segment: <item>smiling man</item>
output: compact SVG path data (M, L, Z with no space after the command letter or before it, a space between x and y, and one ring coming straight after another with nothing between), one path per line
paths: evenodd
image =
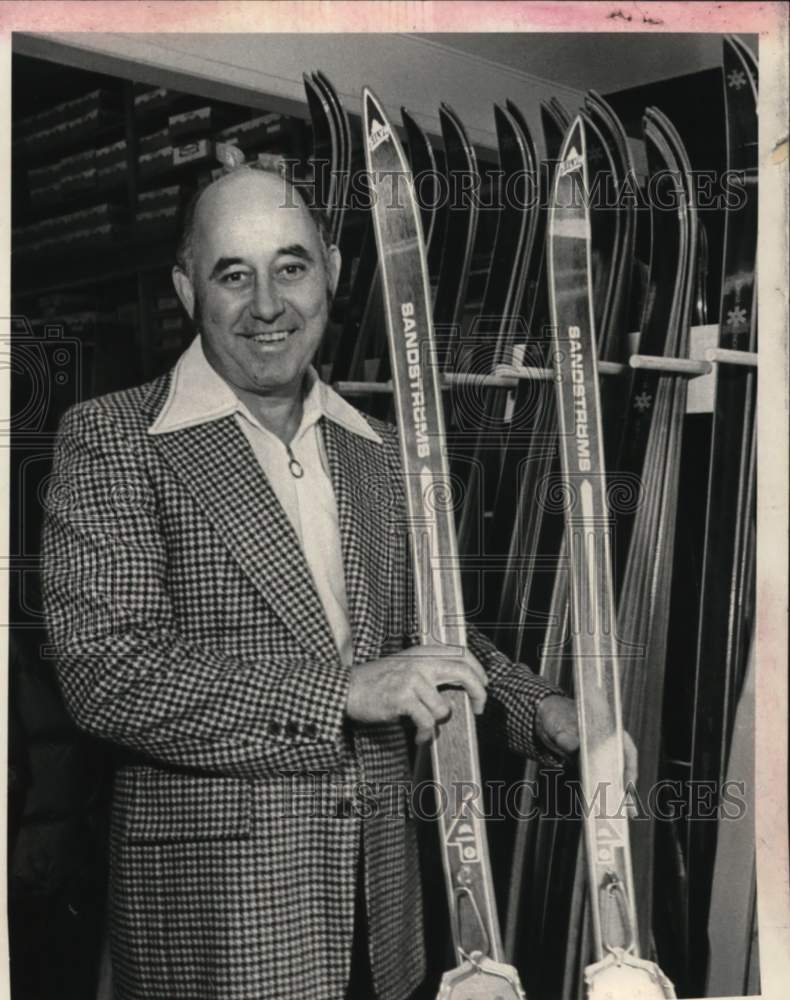
M310 365L326 326L341 261L298 194L276 173L242 166L206 187L188 215L173 276L176 289L199 334L171 371L143 386L82 403L68 412L60 428L44 535L44 600L65 698L78 724L123 749L115 780L112 829L111 932L115 995L120 1000L291 1000L407 1000L425 972L414 820L401 808L361 808L360 786L390 788L409 778L409 741L427 742L447 712L441 685L463 685L487 728L518 751L536 756L573 751L578 744L573 704L471 629L467 656L457 660L413 644L409 568L401 538L404 505L395 428L358 412L320 381Z

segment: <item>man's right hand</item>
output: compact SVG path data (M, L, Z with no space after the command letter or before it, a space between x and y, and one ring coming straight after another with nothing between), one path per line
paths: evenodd
M403 717L409 717L416 727L416 743L425 743L434 737L436 725L449 715L450 707L439 688L446 685L462 687L470 697L475 714L480 714L485 706L487 678L482 666L468 649L462 658L450 658L445 647L424 645L409 648L393 655L353 666L345 712L352 720L364 723L391 722Z

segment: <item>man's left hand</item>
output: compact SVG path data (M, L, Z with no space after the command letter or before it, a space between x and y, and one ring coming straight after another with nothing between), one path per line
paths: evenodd
M580 745L576 705L574 700L560 695L551 694L542 699L538 706L535 725L538 738L550 751L562 757L575 753ZM635 744L628 733L624 731L624 781L626 785L636 783L638 772L638 754Z

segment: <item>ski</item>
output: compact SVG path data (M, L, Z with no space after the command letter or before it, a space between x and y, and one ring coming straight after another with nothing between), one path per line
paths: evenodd
M537 540L529 533L543 521L536 503L523 501L528 493L527 481L539 482L556 453L556 420L552 385L523 379L513 395L508 436L493 517L493 528L509 532L506 563L500 591L492 596L488 617L497 621L493 637L496 646L513 659L534 662L538 655L526 650L527 630L537 628L541 613L533 614L529 601L534 575L544 568L558 575L555 556L538 557ZM549 358L542 336L549 323L545 243L548 200L562 138L570 120L561 104L540 104L546 156L540 171L540 196L536 242L537 267L532 302L527 304L527 342L514 355L513 362L539 367L547 365ZM525 932L522 925L532 922L537 909L533 895L537 883L534 869L537 822L519 820L515 830L505 926L506 955L515 955L518 940L533 946L537 936L536 926ZM533 788L540 769L534 760L522 765L525 789ZM531 795L523 811L528 814L535 799ZM527 957L527 968L538 968Z
M360 231L365 220L365 213L349 203L352 177L361 167L362 150L360 138L352 127L348 114L333 84L321 71L315 71L309 79L320 103L320 115L328 117L330 150L329 157L332 184L327 183L327 197L326 212L330 243L338 245L341 255L341 270L338 286L338 294L332 305L329 330L322 343L317 361L318 367L327 372L331 371L333 358L338 355L338 342L348 311L352 277L360 255Z
M360 378L363 374L363 363L366 356L375 307L378 300L377 260L372 218L365 220L359 253L345 306L342 326L332 358L330 380L334 382Z
M656 185L655 205L651 205L651 250L647 292L640 324L639 354L681 357L687 347L687 329L684 342L680 342L689 251L688 210L685 192L680 183L681 165L659 124L648 111L643 126L649 173ZM624 482L638 490L643 474L648 441L655 422L658 392L674 383L655 371L635 369L629 375L628 397L621 428L615 468ZM635 503L618 511L615 542L615 580L618 588L623 577L625 560L629 552L632 525L640 504ZM676 206L674 211L658 208L659 204Z
M303 80L312 126L312 150L309 160L312 174L310 180L313 186L314 204L323 211L329 223L331 207L334 203L334 194L339 146L336 125L327 98L322 89L315 81L312 76L304 73Z
M638 794L645 803L659 776L661 732L675 536L678 508L680 467L687 394L687 380L636 369L631 376L621 449L617 464L618 493L611 496L619 558L617 624L625 675L622 694L624 722L639 751ZM648 108L642 126L656 205L651 203L652 235L648 290L641 324L640 353L686 358L696 287L694 273L697 261L698 223L692 172L686 151L669 120L660 111ZM652 817L644 817L633 827L632 852L642 950L646 952L651 940L655 859L655 824ZM660 205L676 206L670 211Z
M750 489L756 385L756 370L733 365L719 365L716 375L693 709L691 781L714 781L719 788L724 779L739 678L743 672L748 642L740 597L744 590L744 576L754 558L750 546ZM722 289L719 322L719 347L753 352L757 348L755 267L757 238L757 83L753 57L738 40L728 37L723 40L723 76L726 114L727 168L744 176L742 205L726 211ZM707 930L718 825L699 820L688 824L687 855L688 877L689 953L692 959L690 988L704 990L708 955Z
M407 141L407 150L409 166L420 204L424 243L429 262L437 239L438 229L436 225L437 203L439 194L437 167L433 148L427 136L416 121L405 108L401 108L401 116ZM381 419L391 419L394 404L391 396L387 394L370 396L365 407L366 411ZM388 350L381 350L376 381L383 382L390 378L390 366Z
M496 622L494 640L499 648L515 659L530 658L525 643L527 629L538 625L541 616L529 613L533 575L539 567L537 534L543 523L540 506L534 502L537 485L543 479L556 455L556 426L553 388L548 384L523 379L508 402L508 428L492 519L492 542L495 552L506 551L507 557L501 587L490 588L487 619ZM540 172L540 199L535 236L535 273L532 300L525 302L523 312L527 334L525 342L514 348L512 363L544 368L549 360L543 333L549 322L545 258L546 207L557 156L568 119L564 109L557 103L541 107L547 157Z
M380 103L367 88L362 92L366 160L374 193L373 218L378 249L406 493L420 633L456 651L465 646L466 638L452 505L438 500L448 490L449 474L444 443L444 420L431 318L430 287L418 207L403 151ZM448 809L440 811L439 828L456 963L443 977L438 996L443 1000L493 996L506 1000L524 998L515 970L503 963L484 824L468 800L453 802L448 794ZM453 712L430 745L435 778L443 788L481 787L474 714L466 692L455 689L448 692ZM420 406L413 406L413 393L419 393Z
M419 199L426 252L430 261L435 243L435 237L438 232L436 225L439 196L438 181L438 170L433 147L425 132L406 108L401 107L401 118L406 136L409 165L412 176L419 184L418 194L425 195Z
M524 321L531 315L535 306L538 286L543 264L543 247L545 235L545 213L542 209L541 196L541 165L532 134L522 110L508 98L505 102L505 109L513 118L520 130L527 148L529 161L533 176L529 183L528 196L535 199L531 206L529 226L526 245L529 251L524 272L523 287L519 311Z
M572 121L567 111L558 100L553 98L548 102L542 102L540 107L543 132L547 158L552 175L557 161L565 134Z
M738 705L727 767L727 781L740 783L745 792L744 815L736 821L723 824L717 842L713 876L708 935L710 942L710 959L706 984L706 996L748 995L752 993L748 985L751 943L756 902L755 835L754 817L755 813L755 719L754 638L752 638L747 659L744 682ZM747 877L733 879L733 872L748 873Z
M615 235L615 245L619 245L619 251L613 259L612 265L615 270L615 282L608 313L602 316L600 356L613 360L620 360L626 348L624 337L630 294L631 278L636 236L636 174L633 159L623 125L608 103L594 91L590 91L584 103L587 113L598 128L612 156L617 185L616 189L618 209L614 214L615 226L620 227L621 246Z
M619 673L614 628L614 599L609 542L610 519L605 484L605 470L591 286L591 250L585 130L580 116L568 131L560 155L549 212L548 243L549 286L554 343L560 451L565 493L566 542L569 560L574 659L574 684L579 716L581 785L590 813L584 819L588 891L594 960L584 971L589 999L609 995L656 997L673 997L674 989L655 964L639 958L628 820L622 809L624 765Z
M600 193L593 198L588 187L592 275L599 275L591 290L595 318L600 316L602 325L598 339L598 357L607 360L620 360L625 344L625 317L628 289L623 280L633 242L623 211L610 213L595 201L606 195L607 182L617 194L633 181L633 170L622 125L608 106L591 93L586 102L587 112L581 112L586 136L592 134L593 153L597 155L595 180ZM520 624L526 625L546 608L550 625L540 651L540 673L570 691L574 687L574 672L570 646L570 623L567 538L562 533L563 512L556 498L560 481L560 467L556 449L556 418L552 425L552 449L526 466L518 501L520 511L532 511L520 549L528 558L533 551L556 555L554 586L548 593L541 580L526 572L520 597ZM544 960L545 989L570 997L576 985L576 941L586 942L589 936L584 907L580 826L572 798L567 803L574 819L540 818L536 824L533 891L543 903L532 929ZM622 388L617 382L608 382L603 417L605 451L610 454L621 406ZM547 144L559 154L556 129L567 118L554 100L548 120ZM569 791L562 781L560 795L568 799ZM594 299L597 290L601 301Z
M499 218L482 305L451 364L452 369L489 374L496 365L511 361L513 343L522 330L520 311L535 229L534 187L538 183L532 144L511 113L495 105L494 112L501 170L498 190ZM475 390L465 386L454 395L455 427L465 432L454 451L454 470L466 485L458 526L458 543L461 553L488 554L484 530L486 510L493 509L492 488L498 480L506 395L500 390Z
M539 657L541 674L569 690L574 684L568 654L568 610L567 549L562 537L562 511L555 499L560 475L556 449L556 415L552 388L549 384L530 391L543 393L543 404L521 470L516 506L516 516L494 641L515 658L530 660ZM578 822L542 816L527 823L519 822L509 897L507 930L508 942L514 945L517 937L528 942L534 956L543 959L544 979L540 988L552 994L558 991L569 956L568 940L574 939L582 920L581 897L575 890L579 832ZM593 109L582 116L595 160L595 197L591 197L591 237L597 279L593 295L595 314L604 324L599 342L599 356L607 360L621 359L625 341L624 308L615 308L613 302L627 293L621 276L627 264L623 256L632 251L632 238L626 239L620 211L609 211L606 197L623 189L633 165L623 143L624 130L610 109L606 116ZM556 163L568 118L558 101L541 107L549 169ZM610 452L620 405L607 405L604 424ZM528 761L524 780L535 781L537 767ZM620 392L616 383L607 382L607 401ZM546 629L541 650L531 637L539 634L541 626ZM547 561L554 574L543 572ZM528 894L530 910L524 914ZM545 585L553 577L554 587Z
M480 178L475 151L458 116L447 104L442 103L439 110L440 124L445 147L445 170L448 183L448 201L446 205L441 259L433 306L433 319L436 333L439 364L444 368L453 345L458 338L467 291L473 251L478 225L479 208L477 195L480 185Z
M337 148L336 156L330 158L333 165L333 177L330 186L329 211L330 241L340 247L351 181L352 159L352 135L348 115L333 85L320 70L312 74L313 83L321 94L332 124L329 135L334 135Z

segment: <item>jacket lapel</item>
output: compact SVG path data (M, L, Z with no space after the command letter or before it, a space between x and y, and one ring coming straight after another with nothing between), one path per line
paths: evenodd
M323 660L337 660L338 654L330 628L296 535L234 417L230 415L219 420L151 437L152 444L163 453L216 529L218 534L242 569L305 650Z
M346 590L353 643L354 662L362 662L379 655L390 619L390 580L389 563L391 548L389 509L391 500L392 471L387 460L385 446L353 433L332 421L325 419L320 423L337 505Z

